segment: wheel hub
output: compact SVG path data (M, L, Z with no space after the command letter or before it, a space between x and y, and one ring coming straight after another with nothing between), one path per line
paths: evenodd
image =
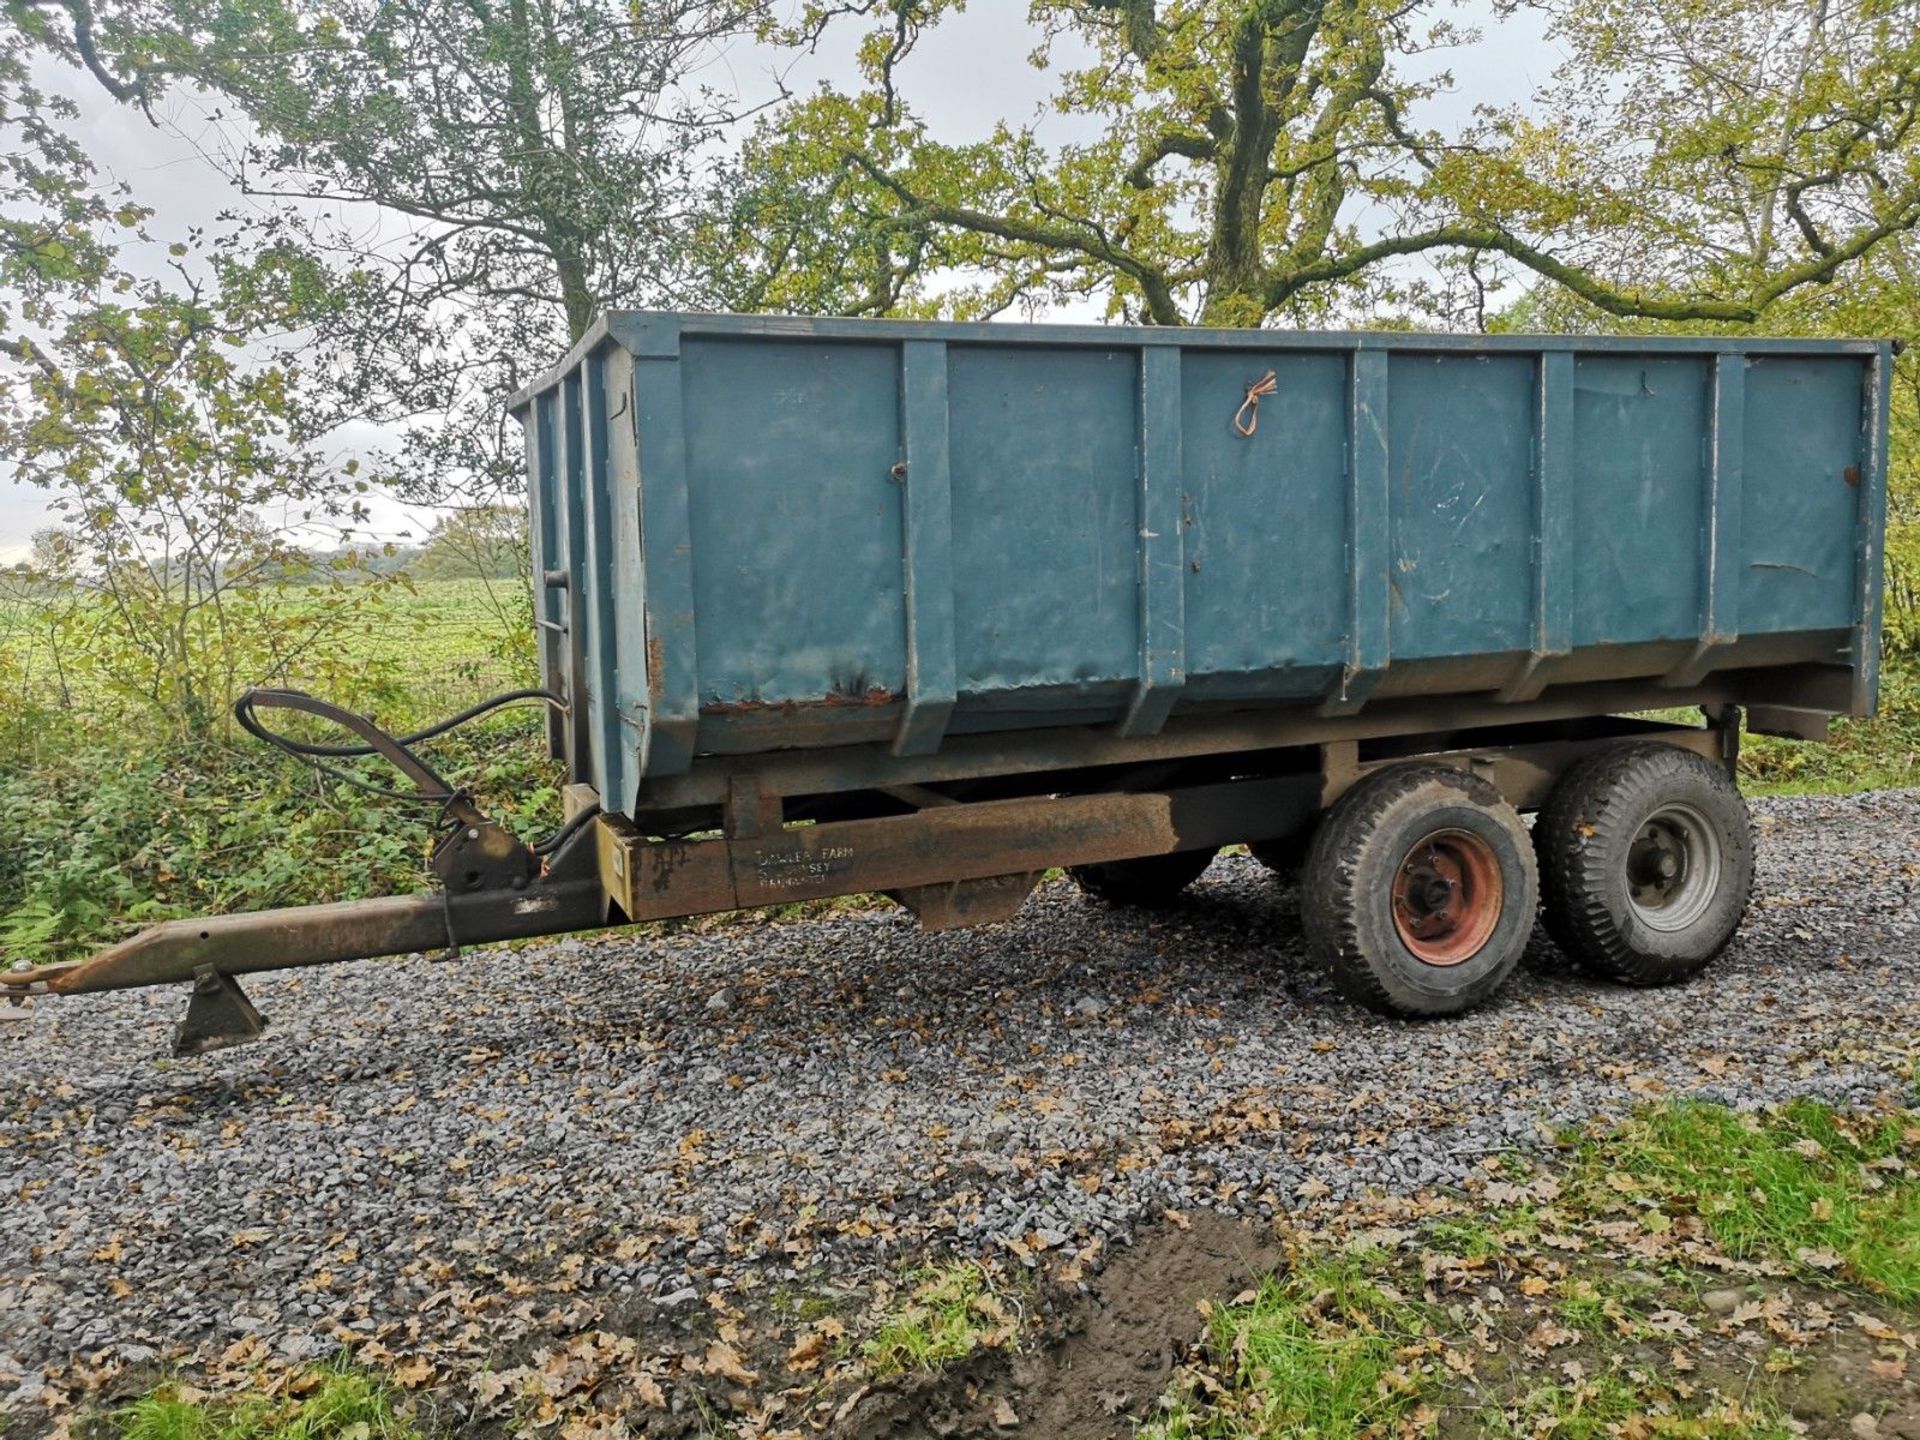
M1629 848L1626 863L1629 901L1636 918L1654 930L1678 931L1694 923L1710 905L1717 891L1721 860L1717 832L1701 813L1689 805L1674 803L1657 810L1643 822Z
M1498 859L1486 840L1468 830L1451 829L1432 832L1410 847L1396 871L1392 892L1393 917L1400 940L1419 961L1436 966L1459 965L1479 952L1491 937L1500 917L1503 887Z

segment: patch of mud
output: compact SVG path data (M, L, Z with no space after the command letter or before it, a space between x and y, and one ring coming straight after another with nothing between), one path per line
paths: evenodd
M1133 1245L1114 1251L1086 1294L1048 1298L1041 1338L1013 1354L985 1353L943 1374L911 1377L865 1396L836 1432L848 1440L970 1440L988 1436L1043 1440L1121 1440L1134 1434L1203 1330L1199 1301L1228 1301L1278 1265L1280 1254L1269 1238L1254 1226L1202 1210L1191 1215L1184 1227L1165 1222L1142 1230Z

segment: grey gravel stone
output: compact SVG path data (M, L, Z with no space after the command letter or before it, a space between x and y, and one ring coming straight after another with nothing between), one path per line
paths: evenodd
M1802 1094L1851 1105L1905 1092L1920 1023L1920 792L1759 802L1759 893L1742 935L1698 983L1668 991L1629 991L1564 973L1520 973L1489 1008L1439 1025L1383 1021L1342 1002L1304 956L1296 897L1248 857L1223 857L1179 907L1151 914L1096 906L1064 882L1044 886L1011 924L924 934L894 910L722 928L616 932L560 945L468 953L456 964L409 958L248 979L247 990L273 1023L263 1042L187 1061L164 1058L185 994L139 991L42 1001L5 1047L0 1073L0 1136L10 1201L0 1236L0 1349L30 1385L80 1348L152 1347L168 1365L219 1354L243 1316L259 1341L289 1357L342 1326L361 1336L416 1320L428 1345L471 1323L447 1296L532 1287L512 1308L557 1327L636 1305L680 1313L709 1293L858 1287L932 1249L999 1253L1036 1232L1052 1254L1128 1238L1167 1207L1278 1217L1303 1205L1456 1184L1505 1151L1545 1155L1557 1130L1664 1096L1694 1095L1747 1107Z

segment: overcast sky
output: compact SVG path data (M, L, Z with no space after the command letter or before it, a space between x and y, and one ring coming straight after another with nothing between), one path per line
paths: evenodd
M157 211L150 227L161 244L196 225L215 225L220 211L248 202L227 183L213 157L233 147L235 134L194 94L175 94L158 112L166 123L157 129L135 110L115 105L81 76L48 68L42 82L77 97L83 108L80 133L101 171L131 184L136 198ZM909 62L905 87L938 139L962 141L983 136L1001 118L1018 122L1033 118L1048 94L1051 78L1022 63L1036 41L1020 0L976 0L972 9L947 20ZM1426 110L1430 122L1444 127L1464 120L1475 103L1504 104L1522 100L1547 79L1556 58L1531 13L1495 24L1487 0L1469 0L1455 11L1462 23L1483 28L1482 42L1435 58L1456 77L1455 91ZM32 532L52 522L41 491L0 477L0 564L21 558ZM824 80L847 86L854 80L848 49L855 32L848 26L836 46L797 70L791 80L808 87ZM717 66L747 94L764 91L771 60L767 53L742 45ZM431 516L383 501L376 511L376 528L396 537L419 533ZM382 435L368 426L366 434L341 434L342 447L374 448ZM1047 132L1064 139L1077 127L1073 121L1052 119Z

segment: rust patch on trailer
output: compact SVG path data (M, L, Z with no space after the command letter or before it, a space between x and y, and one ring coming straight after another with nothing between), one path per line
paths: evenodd
M657 702L663 691L665 667L663 643L660 636L649 625L646 635L647 687L652 698Z
M728 701L711 701L701 706L701 715L714 717L769 714L792 715L808 710L851 708L877 709L903 701L904 695L881 685L854 692L835 691L818 698L767 701L751 699Z
M1842 475L1845 482L1851 488L1858 488L1860 481L1860 471L1858 465L1848 465L1843 470Z

